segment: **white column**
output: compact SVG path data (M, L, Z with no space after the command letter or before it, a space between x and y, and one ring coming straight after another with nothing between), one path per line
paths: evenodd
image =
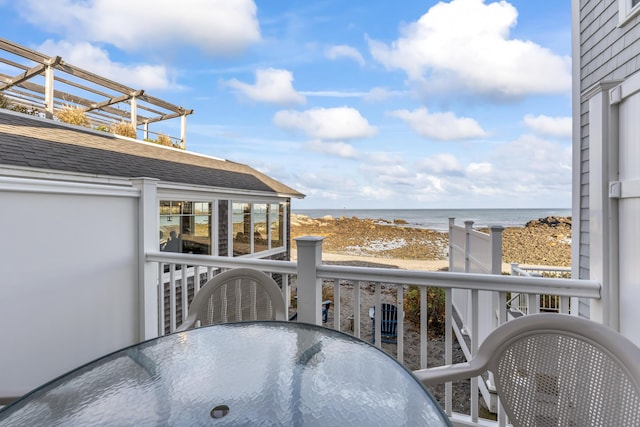
M158 281L159 281L157 264L146 262L146 252L159 252L159 209L157 197L157 184L160 180L149 178L139 178L132 181L134 186L140 190L140 196L138 206L138 262L139 270L138 277L139 299L139 340L142 341L159 336L159 325L158 300L159 296Z
M54 108L54 66L48 65L45 69L45 117L50 119L53 118Z
M130 100L131 110L130 119L131 117L131 124L136 132L137 134L137 99L134 95Z
M187 115L185 114L181 116L181 145L182 149L186 150L186 137L187 119Z
M298 321L318 325L322 325L321 312L322 290L322 280L317 277L317 267L322 264L322 242L325 237L313 236L300 237L295 239L297 247L297 265L298 269L297 280L297 291Z
M590 307L590 318L618 330L618 318L619 306L618 295L617 266L611 264L617 257L612 257L612 250L617 252L617 241L613 233L617 223L617 210L613 205L618 203L613 199L608 198L610 177L613 172L617 174L617 170L612 170L612 150L616 151L617 135L612 138L610 124L609 89L614 85L610 83L603 83L596 86L584 96L589 97L589 263L590 279L598 281L602 284L601 300L591 300Z

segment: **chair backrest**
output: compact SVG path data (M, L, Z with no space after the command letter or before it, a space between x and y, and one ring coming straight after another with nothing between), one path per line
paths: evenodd
M395 305L387 303L382 303L381 306L381 341L388 343L397 343L397 321L398 317L397 312L397 308ZM375 314L375 309L373 306L369 313L372 320L372 342L375 342L375 320L377 316Z
M481 345L475 359L494 374L496 389L506 412L514 426L550 425L554 426L625 425L640 425L640 349L620 334L596 322L568 315L554 314L539 314L524 317L510 321L493 331Z
M232 322L258 320L286 320L286 308L283 295L277 283L269 276L257 270L249 268L236 268L224 272L217 275L207 282L195 295L190 305L186 319L176 331L183 331L196 326L199 321L201 326Z

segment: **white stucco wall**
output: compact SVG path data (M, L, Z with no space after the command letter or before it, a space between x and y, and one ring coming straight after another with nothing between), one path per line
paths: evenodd
M105 354L136 342L138 337L137 198L131 195L97 195L48 192L8 191L0 184L0 343L0 397L18 396L65 372Z

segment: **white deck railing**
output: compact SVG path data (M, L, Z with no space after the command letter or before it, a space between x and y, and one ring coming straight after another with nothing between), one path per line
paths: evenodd
M194 292L217 270L242 266L253 268L279 276L287 302L291 300L290 295L292 284L297 294L297 320L322 325L321 303L324 298L319 290L323 288L333 290L332 316L326 326L369 340L369 336L363 336L363 332L370 329L369 308L362 303L363 297L372 298L378 314L383 301L397 304L399 320L404 318L404 299L409 285L419 286L421 312L419 330L419 369L428 367L427 358L430 344L427 338L427 287L439 287L445 290L446 303L445 336L445 355L440 364L451 364L454 343L452 331L455 319L452 306L452 289L470 290L470 313L476 317L484 307L479 306L479 291L489 291L498 300L497 325L507 321L507 294L521 294L533 299L542 294L596 299L600 298L600 284L594 281L538 277L497 275L470 273L421 271L330 265L322 263L322 238L306 237L297 239L297 262L223 257L157 252L147 254L146 262L157 264L159 281L163 284L158 293L157 312L159 334L174 331L186 315L188 292ZM375 345L393 353L400 362L404 362L405 336L409 333L404 322L398 322L398 337L396 345L382 345L380 338L380 322L375 322ZM478 421L478 404L477 393L471 393L470 414L466 417L475 425ZM453 414L451 385L446 386L443 405L448 414ZM346 306L340 297L346 292L353 292L353 305ZM464 336L457 334L456 340L465 340ZM183 280L187 282L187 287L182 286Z
M529 297L518 293L510 294L510 298L507 303L508 309L512 310L512 312L525 315L542 312L571 313L571 298L546 294ZM571 269L567 267L529 266L522 266L517 263L511 263L511 275L527 277L539 277L565 279L571 278Z

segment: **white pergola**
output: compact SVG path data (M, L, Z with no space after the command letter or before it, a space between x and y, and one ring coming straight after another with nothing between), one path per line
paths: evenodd
M180 137L170 137L178 142L181 148L186 148L186 117L194 112L184 108L146 94L144 90L132 88L67 63L60 56L50 57L0 37L0 91L12 104L41 114L48 118L53 118L56 110L69 106L80 108L86 113L93 126L105 126L124 121L143 131L143 139L148 139L150 132L149 124L180 117Z

